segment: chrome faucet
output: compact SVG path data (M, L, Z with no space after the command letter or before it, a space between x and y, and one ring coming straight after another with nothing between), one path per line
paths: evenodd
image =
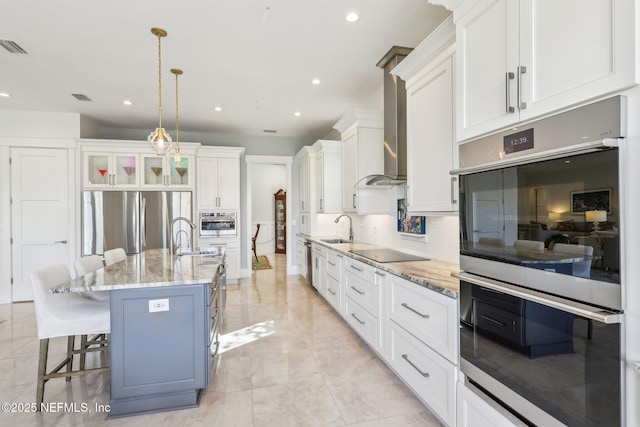
M335 220L335 224L336 222L337 224L342 217L347 217L349 220L349 241L352 242L354 237L352 223L352 218L348 215L344 214L340 214Z
M171 255L175 254L178 248L178 246L174 244L173 231L173 225L177 222L181 220L187 222L190 226L193 231L196 227L196 224L191 220L185 217L180 216L175 218L171 221L170 230L170 245ZM176 235L176 239L177 241L178 234L183 230L180 230Z

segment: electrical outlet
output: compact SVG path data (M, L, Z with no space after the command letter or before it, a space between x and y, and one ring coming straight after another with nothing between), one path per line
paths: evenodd
M150 313L154 312L158 312L169 311L169 299L157 299L153 300L148 300L149 306L149 311Z

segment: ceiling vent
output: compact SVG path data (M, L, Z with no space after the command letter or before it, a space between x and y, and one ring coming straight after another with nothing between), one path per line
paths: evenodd
M85 95L83 94L73 94L71 95L77 99L77 100L82 101L90 101L92 100Z
M4 47L5 49L11 53L16 54L27 54L27 52L15 42L14 41L6 40L0 40L0 46Z

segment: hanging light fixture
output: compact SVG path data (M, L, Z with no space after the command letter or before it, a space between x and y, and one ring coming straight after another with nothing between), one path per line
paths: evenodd
M162 126L162 94L161 71L161 39L167 36L167 32L163 29L154 27L150 30L158 39L158 65L159 101L158 105L159 117L159 126L149 135L148 140L159 156L160 155L166 155L172 147L172 141L171 137Z
M176 89L176 97L175 95L176 102L176 109L175 107L176 115L176 144L174 148L172 153L174 160L175 165L178 166L181 160L181 156L179 140L179 96L178 77L183 74L183 70L174 68L169 71L175 75L176 81L175 87Z

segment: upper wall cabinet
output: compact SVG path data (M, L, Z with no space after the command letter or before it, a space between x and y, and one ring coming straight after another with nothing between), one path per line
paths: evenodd
M171 157L158 156L150 148L148 143L137 141L128 141L92 140L84 139L79 141L79 145L82 155L83 181L83 188L90 189L116 190L121 189L160 189L177 188L188 189L193 187L192 171L195 149L201 144L195 143L180 143L182 155L178 163Z
M557 2L537 0L482 0L471 4L460 2L461 6L454 11L457 37L457 140L462 141L555 111L621 90L636 83L635 61L637 37L634 33L635 5L634 0L600 0L596 1L568 0Z
M406 191L407 211L414 213L441 213L445 214L457 211L458 187L456 177L452 177L448 172L458 167L458 146L455 142L454 133L454 77L455 29L450 17L403 60L392 72L406 81L407 97L407 186Z
M196 193L197 209L240 209L240 157L244 149L220 147L202 147L197 154Z
M123 188L132 187L134 188L139 186L139 155L136 153L126 153L94 152L83 152L83 180L84 188Z
M141 155L141 162L143 166L142 175L142 186L149 189L155 188L160 189L164 189L168 187L176 188L181 187L189 188L193 186L193 155L181 155L179 162L172 156L166 157L153 154Z
M360 205L359 196L361 188L365 186L364 178L370 175L378 175L383 174L384 137L383 132L383 114L379 111L368 111L357 109L353 109L340 119L333 127L341 133L342 143L342 208L343 212L364 212L373 213L365 205Z
M333 141L319 140L312 146L316 150L315 161L316 165L315 170L315 190L314 194L315 202L315 209L316 213L338 213L342 212L342 145L341 141Z

